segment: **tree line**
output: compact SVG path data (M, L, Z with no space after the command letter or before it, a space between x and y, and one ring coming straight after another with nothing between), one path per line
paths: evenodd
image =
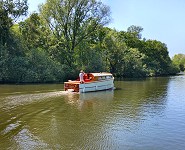
M5 83L9 82L16 83L33 83L56 82L62 82L68 79L74 79L78 76L79 70L83 69L86 72L111 72L117 77L138 77L159 76L176 74L180 69L177 63L174 63L169 56L166 44L156 40L148 40L142 37L143 27L131 25L126 31L119 31L104 26L111 21L110 12L110 8L97 0L47 0L45 4L41 5L39 9L39 13L34 12L23 21L16 23L20 17L27 15L28 7L27 0L4 0L0 2L0 82Z

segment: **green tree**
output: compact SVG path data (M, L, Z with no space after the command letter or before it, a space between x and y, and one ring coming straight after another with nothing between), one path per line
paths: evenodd
M141 33L143 30L143 28L139 26L135 26L133 25L129 27L128 26L127 32L133 35L131 36L134 37L138 39L141 39L142 35Z
M168 50L166 44L156 40L149 40L141 39L141 33L143 30L143 28L138 26L132 26L128 28L127 32L123 31L120 31L118 35L118 32L116 38L112 33L110 37L114 39L114 40L113 44L110 44L111 42L110 40L108 48L110 48L114 43L114 49L116 49L116 47L115 43L125 43L127 48L124 50L123 54L119 53L124 57L121 59L125 60L121 63L128 62L124 64L124 68L125 68L122 74L125 76L130 76L130 77L134 75L139 76L154 76L172 74L177 73L177 67L176 70L174 65L173 65L168 53ZM139 66L135 65L136 63L140 64ZM133 62L127 60L130 60L133 59ZM126 68L130 68L131 69L126 69ZM118 67L119 69L120 71L120 67ZM116 52L111 51L114 53ZM138 69L133 69L136 68Z
M103 45L103 41L106 36L106 30L109 29L101 26L99 26L99 28L91 34L90 34L88 38L83 40L76 48L76 55L75 60L76 58L76 63L78 70L81 68L84 70L86 70L88 72L92 72L92 71L96 72L109 71L109 70L106 65L107 61L106 60L106 56L105 49Z
M128 47L132 48L136 48L140 50L142 54L142 51L141 50L143 49L145 41L141 40L141 33L140 33L142 30L142 28L136 26L132 26L130 27L129 27L127 32L125 31L121 31L120 33L120 37L124 39L123 40L126 44Z
M24 21L19 23L19 29L21 34L22 40L22 42L27 49L40 48L41 48L46 51L49 52L49 48L53 43L51 36L51 32L49 28L46 26L38 13L32 13L29 18L28 18Z
M124 70L122 74L123 77L145 77L147 75L147 71L146 64L143 63L143 59L144 60L146 56L144 54L140 53L138 49L134 48L131 48L127 50L123 57L124 61Z
M128 47L125 41L125 34L122 33L124 32L118 32L115 30L109 30L111 29L107 30L107 34L104 40L104 50L106 55L105 55L108 62L110 68L110 72L114 73L115 76L124 77L140 77L145 76L145 69L143 66L143 58L146 56L141 53L136 48L132 48Z
M172 59L173 63L181 70L179 71L185 71L185 54L176 54Z
M27 10L28 8L27 4L27 0L21 0L23 1L17 0L3 0L1 1L0 2L0 34L0 44L4 45L8 42L10 37L11 37L10 33L10 29L13 25L13 21L16 21L20 16L25 15L27 14ZM8 44L10 44L9 42Z
M75 49L83 40L88 38L90 34L91 34L95 31L96 31L99 25L104 25L108 23L110 19L109 16L110 14L109 7L103 4L102 2L94 0L47 0L46 4L42 5L40 11L41 9L41 14L52 31L61 47L62 47L60 51L65 51L61 53L57 53L66 60L68 66L73 67L73 66L75 62Z
M147 66L149 72L148 73L149 76L157 75L163 75L170 74L169 69L170 71L170 67L172 63L172 62L169 56L168 51L166 44L163 43L159 41L155 40L148 40L144 43L144 47L141 49L140 50L142 53L146 55L146 60L145 58L144 62Z
M15 33L12 29L13 26L16 21L22 16L27 14L27 10L28 8L27 4L27 0L21 0L23 1L17 0L4 0L0 1L0 73L0 81L3 82L10 81L12 77L15 77L16 78L15 74L12 74L13 69L15 72L18 71L16 66L16 62L20 62L20 64L23 63L23 59L22 58L24 54L23 55L22 47L20 43L19 39ZM14 61L15 63L15 64L13 63ZM17 76L19 75L18 73Z

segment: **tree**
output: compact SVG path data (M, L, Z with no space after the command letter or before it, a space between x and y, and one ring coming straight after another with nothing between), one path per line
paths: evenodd
M142 53L146 55L146 60L145 58L144 62L147 66L149 72L149 76L157 75L163 75L170 74L169 69L170 71L170 67L172 63L172 62L168 54L168 50L166 44L156 40L148 40L144 43L144 47L141 49L140 50Z
M142 36L141 33L143 30L143 28L139 26L135 26L133 25L129 27L128 27L127 31L122 31L120 32L120 36L121 36L128 47L133 48L142 49L143 47L144 41L142 40L141 39Z
M172 59L173 63L181 70L179 71L185 71L185 54L176 54Z
M51 43L51 39L50 37L51 33L49 29L49 28L46 27L42 21L43 21L39 15L38 13L32 13L29 18L28 18L24 21L19 23L19 29L22 37L22 41L27 49L38 48L43 48L48 50L46 51L48 51L50 43Z
M124 35L123 32L118 32L115 30L108 29L107 32L106 36L104 39L104 44L103 42L104 47L104 51L107 62L108 60L108 65L110 69L109 71L113 73L115 76L120 77L140 77L145 76L145 72L143 68L143 63L142 61L144 57L144 55L137 50L139 49L128 47L125 41Z
M53 32L53 33L58 41L62 47L62 51L64 51L63 56L67 63L70 67L73 67L75 60L75 49L83 40L89 38L87 37L95 31L96 31L99 25L103 25L107 24L110 20L109 16L110 12L109 7L103 4L102 2L94 0L47 0L46 4L42 5L40 10L42 16L45 20L47 24Z
M93 71L95 72L110 71L107 66L106 64L107 62L106 51L103 42L109 29L106 27L99 26L99 28L91 34L90 34L88 38L83 40L76 48L76 56L75 54L76 64L79 71L81 69L92 72Z
M135 26L133 25L129 27L128 26L127 32L130 33L135 37L139 39L141 39L142 36L141 33L143 30L143 28L139 26Z
M25 15L27 14L27 10L28 8L27 4L27 0L1 0L0 3L0 35L0 44L4 45L8 42L8 38L10 38L10 29L13 25L13 21L16 21L20 16Z
M16 67L15 63L20 62L20 64L23 63L23 59L20 58L22 57L17 57L23 55L22 50L22 48L19 40L14 33L12 29L11 29L17 19L23 15L26 15L27 13L28 6L27 5L27 0L1 0L0 3L0 73L0 82L4 82L9 81L9 80L11 77L15 77L13 73L12 75L12 71L15 70L14 72L19 72Z
M106 32L106 38L105 36L103 45L104 49L105 59L107 62L108 67L109 65L109 71L114 74L118 74L118 69L120 73L121 72L124 70L121 67L123 63L123 58L124 52L125 52L127 48L126 45L123 40L119 38L119 33L115 30L107 29Z

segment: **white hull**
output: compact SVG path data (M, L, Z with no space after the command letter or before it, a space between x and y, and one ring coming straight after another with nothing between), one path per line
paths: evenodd
M91 82L83 83L84 84L79 84L79 92L82 93L88 92L99 91L111 89L114 89L114 86L113 79L106 79L108 80L103 80Z

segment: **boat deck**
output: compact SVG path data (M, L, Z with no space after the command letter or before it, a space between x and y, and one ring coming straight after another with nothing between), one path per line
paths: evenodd
M67 81L69 82L64 82L64 84L80 84L80 82L78 81Z
M67 81L69 82L64 82L64 90L67 91L72 89L73 90L75 91L73 92L79 92L79 86L80 82L78 81Z

